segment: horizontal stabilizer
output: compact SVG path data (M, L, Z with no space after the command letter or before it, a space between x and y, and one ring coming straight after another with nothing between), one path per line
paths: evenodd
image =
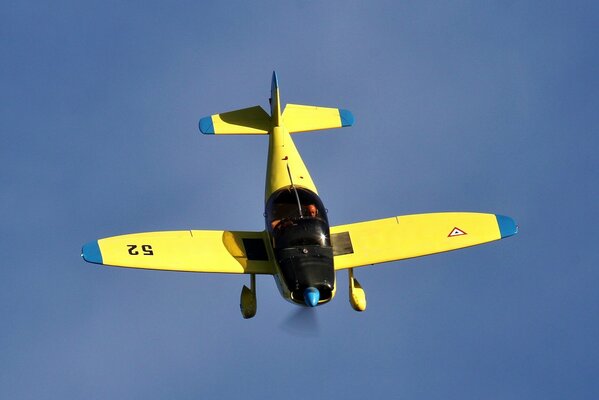
M112 266L135 268L193 272L222 273L245 274L275 274L275 269L266 249L263 232L217 231L190 230L186 231L173 231L138 233L111 237L87 243L82 249L82 257L88 262Z
M513 219L502 215L461 212L448 212L446 213L436 213L409 215L332 227L331 231L335 257L334 262L336 270L400 260L454 250L490 242L514 235L518 232L518 227Z
M284 124L289 133L301 132L328 129L352 126L354 122L354 116L350 111L336 108L318 107L314 106L291 104L287 104L282 116Z
M267 112L263 110L260 106L256 106L248 108L214 115L200 119L199 124L200 131L204 134L218 134L267 134L271 127L271 119Z

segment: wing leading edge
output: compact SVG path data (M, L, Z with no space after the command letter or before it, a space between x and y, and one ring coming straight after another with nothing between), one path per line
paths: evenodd
M447 213L436 213L409 215L332 227L331 232L335 255L334 261L336 270L344 269L417 257L464 248L497 240L514 235L519 231L514 219L501 215L478 213L449 212Z
M191 272L247 274L275 274L275 268L268 254L265 244L265 232L220 231L189 230L187 231L173 231L138 233L111 237L90 242L83 246L81 254L85 261L102 265L135 268Z

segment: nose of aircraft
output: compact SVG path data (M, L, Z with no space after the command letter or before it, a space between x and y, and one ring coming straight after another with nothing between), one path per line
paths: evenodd
M313 307L317 306L320 296L319 290L316 288L312 287L308 287L308 288L304 290L304 298L305 302L308 306Z

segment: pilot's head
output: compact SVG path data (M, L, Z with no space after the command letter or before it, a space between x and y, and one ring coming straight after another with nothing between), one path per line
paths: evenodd
M310 217L316 217L318 212L316 206L314 204L310 204L308 207L308 213Z

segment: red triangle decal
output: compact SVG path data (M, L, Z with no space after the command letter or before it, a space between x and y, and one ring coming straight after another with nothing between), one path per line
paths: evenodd
M466 232L456 227L455 226L449 234L448 237L462 236L467 234Z

